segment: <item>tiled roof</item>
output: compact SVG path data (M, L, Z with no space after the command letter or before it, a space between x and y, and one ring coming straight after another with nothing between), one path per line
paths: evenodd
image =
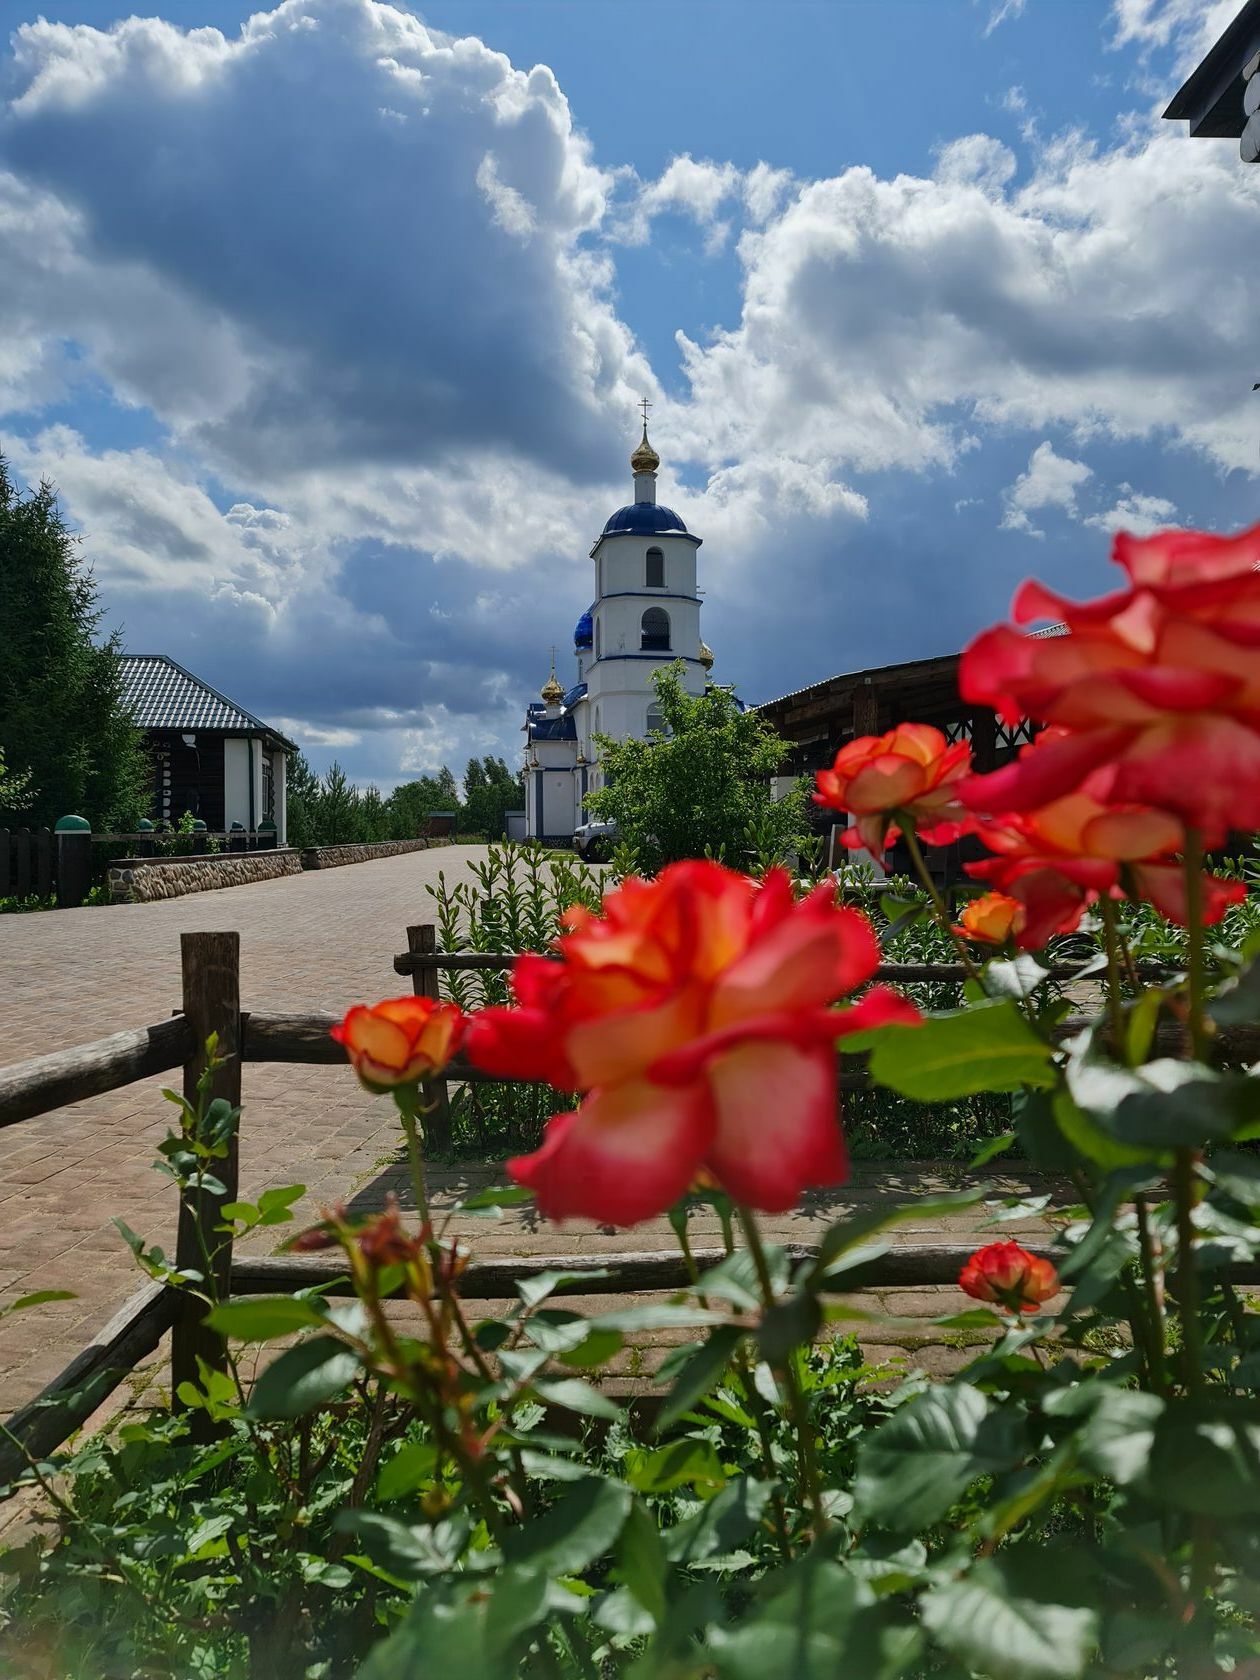
M293 745L275 730L165 655L123 655L121 661L125 697L139 728L157 730L215 731L271 735L287 746Z

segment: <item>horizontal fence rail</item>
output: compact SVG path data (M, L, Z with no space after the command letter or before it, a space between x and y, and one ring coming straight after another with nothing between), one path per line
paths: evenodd
M181 1068L185 1094L194 1096L208 1033L216 1032L229 1060L216 1076L214 1093L239 1103L243 1063L344 1064L344 1051L329 1035L340 1016L324 1013L241 1010L239 999L239 937L233 933L182 934L182 1008L164 1021L0 1068L0 1127L11 1126L152 1076ZM0 1449L0 1480L11 1479L30 1457L46 1456L86 1421L104 1399L172 1331L172 1389L204 1359L212 1368L225 1369L225 1349L204 1326L195 1300L155 1283L143 1286L44 1390L8 1422L13 1441ZM472 1300L510 1299L520 1281L554 1269L591 1274L588 1293L608 1295L684 1288L691 1281L681 1254L625 1252L473 1261L461 1276L461 1290ZM334 1294L350 1291L344 1269L328 1256L234 1257L227 1241L216 1265L223 1290L242 1295L323 1284ZM922 1286L953 1281L975 1242L909 1244L873 1254L845 1272L845 1288ZM438 951L432 923L407 928L408 951L394 958L394 971L411 977L416 994L437 998L441 971L508 969L516 959L513 953L451 953ZM458 1058L423 1090L431 1107L426 1125L436 1148L449 1141L449 1083L506 1083ZM191 1191L181 1200L177 1263L193 1262L198 1231L207 1236L219 1218L213 1202L200 1207ZM962 982L961 964L883 964L876 977L896 983ZM1223 1060L1260 1060L1260 1026L1222 1030L1215 1041ZM844 1091L867 1085L864 1057L841 1055L839 1082ZM1095 975L1093 964L1057 964L1048 977L1061 982ZM1182 1030L1174 1021L1159 1026L1157 1046L1174 1053L1182 1048ZM1221 1273L1235 1283L1260 1284L1260 1265L1234 1265ZM220 1178L235 1187L239 1139L220 1168ZM702 1272L725 1258L725 1250L700 1249L694 1258ZM1068 1038L1088 1024L1083 1014L1060 1023L1058 1037ZM810 1260L817 1251L807 1245L789 1245L793 1260Z

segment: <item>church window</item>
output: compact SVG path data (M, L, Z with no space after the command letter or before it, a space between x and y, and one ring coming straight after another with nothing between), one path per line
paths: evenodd
M645 586L651 588L664 588L664 558L663 551L656 547L648 549L646 556L646 571Z
M596 661L601 657L601 650L602 642L600 620L597 617L595 625L595 634L594 649Z
M658 652L666 652L670 650L670 620L663 608L653 607L644 612L641 622L641 647L643 651Z
M646 721L646 730L649 735L653 733L664 734L666 730L664 715L659 704L654 702L647 708Z

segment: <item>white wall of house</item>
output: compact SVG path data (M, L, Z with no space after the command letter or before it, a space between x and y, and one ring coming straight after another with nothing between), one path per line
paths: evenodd
M250 741L243 737L227 737L224 742L224 799L225 827L229 829L234 821L245 827L250 827Z

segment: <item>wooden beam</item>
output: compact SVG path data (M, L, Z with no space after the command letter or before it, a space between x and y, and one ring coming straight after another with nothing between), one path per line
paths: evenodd
M187 1058L191 1042L188 1025L181 1016L150 1026L117 1033L99 1040L0 1068L0 1128L5 1127L177 1067Z
M174 1319L175 1296L160 1283L146 1283L102 1328L91 1344L74 1357L34 1399L10 1417L5 1427L25 1451L7 1437L0 1437L0 1483L11 1481L27 1466L27 1455L39 1462L82 1425L129 1373L155 1350Z

